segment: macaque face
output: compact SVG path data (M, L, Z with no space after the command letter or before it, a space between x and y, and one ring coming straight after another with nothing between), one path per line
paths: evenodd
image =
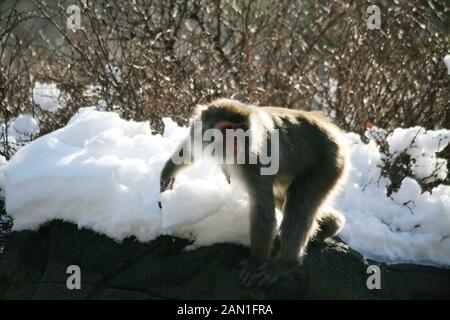
M249 127L248 123L244 117L237 117L239 116L230 117L229 113L225 113L221 112L221 109L210 108L202 113L201 117L203 129L203 133L209 129L216 129L221 133L222 137L223 149L224 155L231 155L235 156L245 148L245 135Z
M231 146L233 150L230 150L235 157L240 151L242 151L244 147L244 136L245 132L248 128L245 123L237 123L229 121L220 121L214 125L214 128L219 130L222 134L224 144L226 148ZM243 130L240 132L236 130Z

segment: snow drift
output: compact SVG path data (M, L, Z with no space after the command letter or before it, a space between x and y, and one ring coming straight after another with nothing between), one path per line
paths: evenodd
M52 219L62 219L107 235L117 240L134 235L139 241L149 241L162 234L172 234L195 239L194 247L219 242L228 242L249 245L248 199L244 190L235 182L228 184L220 170L212 164L198 162L178 175L174 189L159 195L159 172L172 151L187 134L187 129L179 126L170 119L164 119L165 130L163 135L152 134L148 124L122 120L116 113L98 111L94 108L84 108L79 111L65 127L41 137L19 150L11 161L1 167L7 212L14 217L14 230L33 229ZM347 217L347 224L340 235L352 247L368 257L389 262L412 262L424 264L450 265L450 186L440 185L431 192L423 192L414 178L405 178L399 190L390 197L386 194L387 179L379 179L382 156L375 142L363 143L358 135L349 132L346 137L352 146L352 165L348 181L334 203ZM419 174L428 167L444 160L435 158L435 153L443 149L450 138L450 130L441 130L438 135L435 131L423 132L423 142L419 142L415 156L424 156L417 170ZM408 148L401 145L415 128L394 131L392 138L393 152ZM441 169L440 176L447 175L446 169ZM157 206L160 199L162 203L162 210Z

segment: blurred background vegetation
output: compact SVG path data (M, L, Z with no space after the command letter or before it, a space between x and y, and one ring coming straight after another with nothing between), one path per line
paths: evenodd
M161 116L169 116L182 123L186 121L195 105L217 97L232 97L253 103L304 109L319 109L329 114L345 129L360 132L372 124L386 129L419 125L429 128L448 127L450 120L449 96L450 80L442 59L449 51L450 5L444 1L393 1L305 0L295 1L179 0L157 1L129 0L118 1L96 0L76 1L10 0L0 4L0 109L3 122L21 113L40 114L41 135L63 125L79 107L100 103L108 110L115 110L128 119L151 121L153 130L161 131ZM31 92L35 81L55 83L65 95L64 108L48 115L33 101ZM81 29L74 31L67 29L67 6L74 3L81 9ZM366 23L368 17L367 6L377 4L381 10L381 29L368 30Z

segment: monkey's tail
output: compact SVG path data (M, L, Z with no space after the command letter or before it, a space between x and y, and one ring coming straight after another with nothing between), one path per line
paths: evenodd
M322 242L326 239L334 236L342 229L345 224L345 218L343 214L336 210L332 209L327 209L327 211L321 213L317 220L318 224L318 230L316 234L313 239L314 242Z

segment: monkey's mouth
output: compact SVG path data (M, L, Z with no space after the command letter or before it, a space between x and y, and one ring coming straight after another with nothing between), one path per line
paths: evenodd
M241 143L238 139L234 139L232 143L229 143L225 142L225 154L228 155L233 156L237 156L238 154L241 150Z
M232 145L233 149L231 150L234 155L237 155L240 149L240 144L237 138L231 138L233 141ZM227 143L228 139L225 132L227 130L223 130L222 132L223 134L224 140L225 138L225 143L228 145ZM226 129L230 129L234 130L234 128L228 128Z

